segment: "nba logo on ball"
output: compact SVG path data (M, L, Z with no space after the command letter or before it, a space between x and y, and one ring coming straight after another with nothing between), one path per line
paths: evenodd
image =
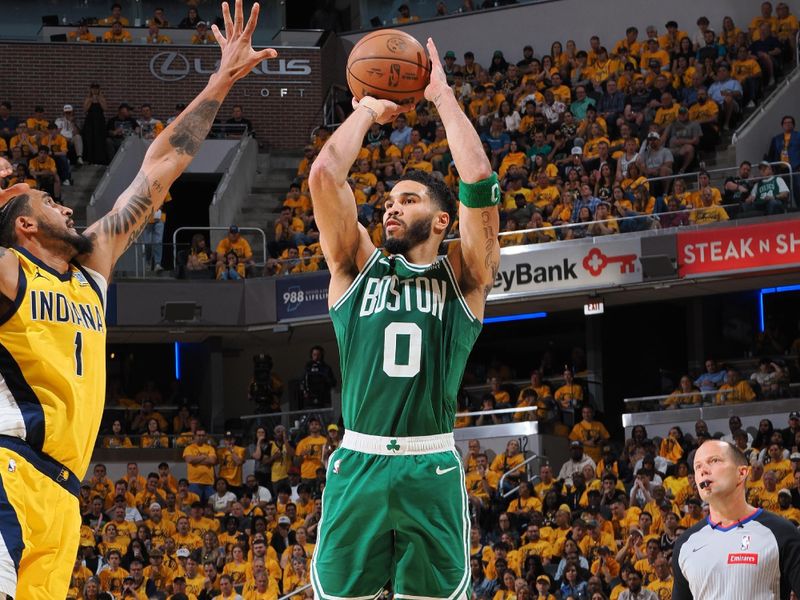
M750 546L751 540L751 535L749 534L744 534L742 537L741 541L741 545L740 549L743 551L748 550Z

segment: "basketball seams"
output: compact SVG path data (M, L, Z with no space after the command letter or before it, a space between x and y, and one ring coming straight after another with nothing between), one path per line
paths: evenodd
M390 30L383 30L369 34L358 41L352 49L347 59L346 76L348 85L357 99L368 95L406 104L415 103L422 99L424 91L429 82L432 66L423 46L416 38L402 31Z
M372 57L365 57L356 59L349 63L347 67L350 71L350 67L364 61L385 61L393 63L397 62L410 64L430 73L429 60L427 65L420 64L419 62L401 58L391 58L383 56L376 56Z

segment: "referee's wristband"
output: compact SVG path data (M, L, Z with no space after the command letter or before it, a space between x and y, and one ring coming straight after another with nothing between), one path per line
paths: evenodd
M465 183L463 180L459 182L459 201L469 208L483 208L492 207L498 205L501 197L497 174L493 172L489 177L480 181L473 183Z

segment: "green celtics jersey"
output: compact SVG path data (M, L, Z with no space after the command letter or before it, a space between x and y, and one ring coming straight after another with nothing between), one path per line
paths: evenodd
M401 256L386 257L376 249L347 291L330 311L339 346L342 377L342 409L345 428L369 435L405 437L442 434L453 431L457 394L468 357L483 325L469 309L457 285L451 265L446 257L430 265L414 265Z

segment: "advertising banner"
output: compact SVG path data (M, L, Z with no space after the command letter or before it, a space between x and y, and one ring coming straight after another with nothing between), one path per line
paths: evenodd
M677 238L679 276L684 277L693 277L728 272L743 272L773 267L778 268L800 265L800 219L792 219L758 224L708 229L678 233Z
M330 278L330 273L326 271L312 274L276 278L276 315L278 321L286 321L328 316L328 289Z
M565 242L504 248L501 252L501 265L489 300L522 295L560 293L566 291L610 287L643 282L640 260L641 247L640 238L627 239L611 238L595 238L590 242L581 243Z

